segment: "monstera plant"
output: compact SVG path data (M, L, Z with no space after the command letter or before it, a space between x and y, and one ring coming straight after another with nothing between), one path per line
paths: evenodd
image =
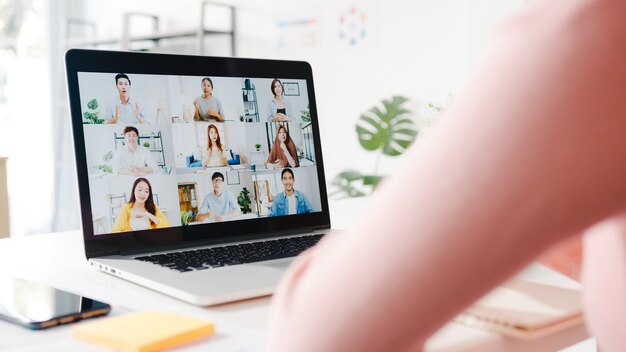
M408 99L401 96L394 96L390 99L381 100L382 107L376 105L360 116L356 126L356 130L360 144L365 150L378 153L374 166L373 174L364 174L357 170L346 170L337 175L332 182L335 189L332 195L338 197L359 197L371 194L383 178L378 172L379 162L383 155L395 158L405 152L415 139L418 133L415 123L411 118L411 112L404 107Z
M83 119L84 117L83 123L90 124L102 124L106 121L105 120L99 117L99 112L98 110L99 104L97 99L91 99L87 104L88 110L90 110L83 113Z

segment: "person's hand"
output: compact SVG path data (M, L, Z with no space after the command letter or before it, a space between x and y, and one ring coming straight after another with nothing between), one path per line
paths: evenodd
M224 121L224 117L222 117L216 109L212 107L211 106L208 110L208 115L212 116L213 117L219 122L220 122Z
M275 163L275 167L279 168L283 168L287 166L289 164L286 161L278 159Z
M136 118L137 119L139 123L143 123L146 121L141 117L140 113L140 109L138 105L139 104L135 102L135 103L133 106L133 113Z
M157 217L154 215L146 211L145 213L147 213L144 215L148 216L148 217L153 223L158 225L159 221L158 217Z
M221 215L217 215L219 216L216 216L214 220L215 222L219 222L223 221L223 217Z
M149 213L144 209L141 210L137 209L133 209L132 212L133 217L140 219L146 216Z
M111 123L117 123L119 119L120 108L118 104L115 104L114 115L112 121L111 119Z
M134 176L144 175L143 174L143 173L138 167L134 166L130 168L130 173Z
M197 102L197 99L194 99L193 102L195 109L194 117L196 121L197 120L199 119L199 106Z

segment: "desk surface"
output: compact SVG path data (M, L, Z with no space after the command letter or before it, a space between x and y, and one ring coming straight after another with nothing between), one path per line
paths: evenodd
M267 319L269 314L269 297L208 308L196 307L110 275L92 269L84 258L82 246L82 234L78 231L66 232L0 240L0 261L1 273L45 282L59 288L109 303L114 307L113 314L149 309L170 311L215 321L217 335L203 343L186 346L182 351L205 351L209 346L212 351L257 351L262 350ZM553 351L561 349L583 340L588 336L583 326L574 327L555 335L531 342L520 341L455 323L449 323L428 341L427 351L448 351L469 350L492 351ZM47 331L35 332L0 321L0 330L3 337L0 341L0 350L40 351L45 350L76 350L99 351L104 350L71 338L71 326L53 328ZM534 265L519 275L534 281L576 288L576 283L539 265Z

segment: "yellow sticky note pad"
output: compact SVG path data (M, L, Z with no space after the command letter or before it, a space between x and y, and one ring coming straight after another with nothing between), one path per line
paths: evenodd
M77 325L73 330L74 336L83 340L124 351L157 351L200 339L214 334L214 326L213 322L182 316L177 314L155 311L144 311L114 317L102 318L92 322Z

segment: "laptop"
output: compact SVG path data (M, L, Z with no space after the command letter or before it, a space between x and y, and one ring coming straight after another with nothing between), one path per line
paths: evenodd
M90 264L96 269L196 305L205 306L270 295L293 258L316 243L331 228L311 67L305 62L71 49L65 55L71 121L75 151L85 253Z

